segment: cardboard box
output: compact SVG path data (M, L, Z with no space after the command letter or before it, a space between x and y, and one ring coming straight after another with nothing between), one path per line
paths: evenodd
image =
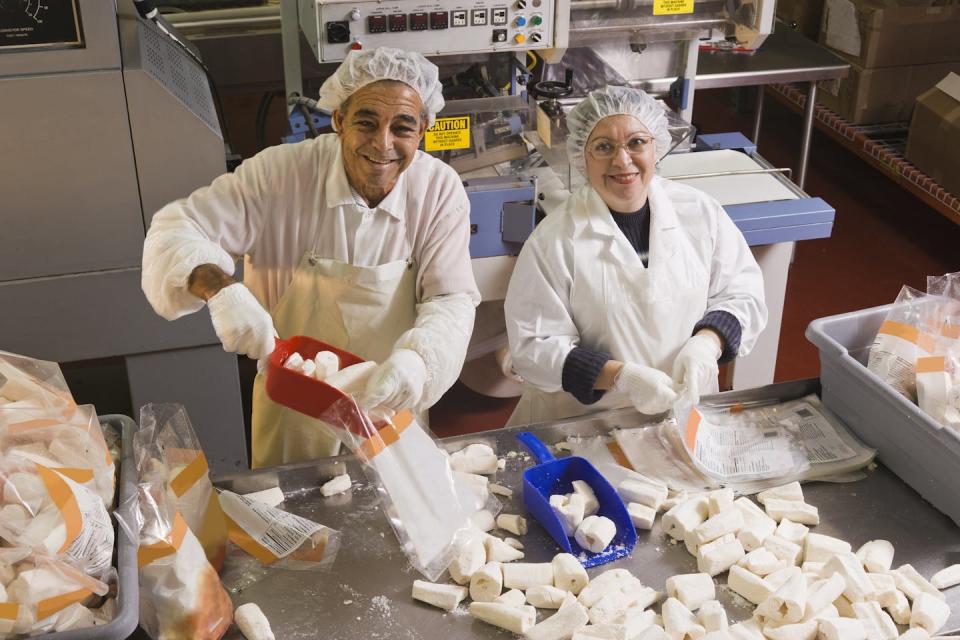
M960 60L960 5L933 6L931 1L919 3L914 0L825 0L820 37L820 42L853 63L866 68L929 64Z
M866 69L852 63L848 77L818 83L818 102L854 124L866 124L896 122L905 122L909 120L917 97L935 84L951 71L960 72L960 62Z
M960 75L951 73L934 87L926 91L917 98L907 143L906 158L918 168L956 195L960 195Z
M820 31L824 4L824 0L776 0L776 15L791 28L796 30L814 41L818 40Z

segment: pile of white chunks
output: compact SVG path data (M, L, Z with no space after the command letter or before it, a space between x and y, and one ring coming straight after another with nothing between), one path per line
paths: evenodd
M676 575L667 580L659 615L650 608L663 596L623 568L608 569L591 580L575 556L559 553L550 563L520 563L522 543L484 533L465 547L449 571L456 585L415 581L413 598L453 612L469 594L469 615L532 640L929 640L945 625L951 613L940 590L960 584L960 564L948 567L927 580L907 563L893 570L894 547L885 540L871 540L854 552L848 541L810 532L808 526L820 523L817 508L806 503L798 482L761 492L757 497L762 508L748 498L735 499L730 489L694 495L652 495L642 481L632 490L623 483L617 488L626 501L652 510L667 509L660 521L663 531L697 558L699 573ZM756 606L751 618L729 625L726 611L716 597L714 577L727 572L726 587ZM651 528L653 517L634 521L638 528ZM537 622L537 609L556 611Z

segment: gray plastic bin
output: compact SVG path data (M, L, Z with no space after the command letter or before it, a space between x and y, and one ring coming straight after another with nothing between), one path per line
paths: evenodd
M36 636L44 640L119 640L127 638L137 627L139 619L138 567L137 562L138 540L131 540L124 527L116 527L116 566L118 574L118 595L116 616L110 623L101 626ZM121 433L122 451L118 484L118 502L115 514L127 522L135 522L135 510L138 504L137 497L136 471L133 453L133 436L138 426L130 417L112 414L99 416L100 423L110 425Z
M928 416L916 405L895 391L865 366L870 347L880 326L892 304L814 320L807 328L806 337L820 350L822 401L833 411L868 445L877 449L880 460L932 504L960 526L960 433L942 426Z

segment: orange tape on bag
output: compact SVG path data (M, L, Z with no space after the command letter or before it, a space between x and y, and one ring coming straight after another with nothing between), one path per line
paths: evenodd
M60 512L66 527L66 535L64 544L57 552L62 553L67 550L80 533L83 524L80 510L75 495L67 483L57 472L38 464L36 465L38 472L51 498Z
M239 547L265 565L268 565L278 560L278 557L265 547L252 538L249 534L232 519L226 515L228 526L229 539Z
M701 415L696 408L692 408L686 425L685 434L685 442L687 447L690 451L694 451L698 429L701 421Z
M914 344L928 352L934 350L934 338L928 334L911 325L890 321L884 321L878 330L878 334L888 335L900 338Z
M15 621L18 617L20 605L16 603L4 602L0 602L0 620L6 620Z
M186 523L178 512L175 515L169 542L165 539L149 545L140 545L138 552L138 567L141 568L157 560L175 553L180 549L188 528Z
M198 452L197 456L185 467L179 472L175 478L171 481L170 486L177 497L181 497L198 481L207 473L209 468L206 458L202 452Z
M42 620L75 603L80 602L92 595L91 591L87 589L79 589L74 591L48 599L42 600L37 603L37 619Z
M614 459L619 465L631 470L635 470L627 458L624 452L618 443L614 441L607 443L607 447Z
M409 410L404 410L393 417L392 421L388 423L383 427L378 430L377 435L367 438L357 450L363 458L368 460L373 458L399 439L400 435L414 420L413 415Z
M916 362L916 374L927 373L934 373L946 371L946 360L944 356L931 356L918 358Z

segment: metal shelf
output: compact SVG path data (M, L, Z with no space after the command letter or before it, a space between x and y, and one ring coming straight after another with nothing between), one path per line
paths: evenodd
M924 202L955 223L960 224L960 195L952 193L907 161L904 155L908 127L908 123L896 123L876 125L853 125L832 111L820 105L815 106L814 120L817 127L843 146L874 167L882 170L882 174L891 179ZM788 84L771 84L770 89L773 96L789 107L802 113L806 100L806 92Z

